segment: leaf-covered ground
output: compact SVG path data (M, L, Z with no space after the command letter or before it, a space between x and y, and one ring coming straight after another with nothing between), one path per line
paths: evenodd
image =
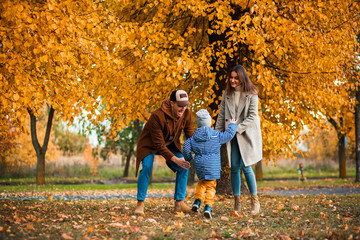
M213 220L206 219L202 214L177 214L173 212L174 203L171 198L150 198L146 200L146 216L139 216L132 214L136 204L136 199L112 200L80 200L64 201L60 200L28 201L0 200L0 239L227 239L360 239L360 208L359 195L342 195L336 196L314 195L302 195L287 197L261 194L260 199L262 210L260 216L249 216L250 199L248 194L242 197L243 211L239 216L232 212L233 201L231 196L217 196L213 209ZM191 206L193 200L193 191L189 191L186 203ZM165 193L160 190L151 190L152 193ZM172 188L164 192L173 192Z

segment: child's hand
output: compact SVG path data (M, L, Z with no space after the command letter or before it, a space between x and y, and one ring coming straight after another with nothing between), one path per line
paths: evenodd
M233 119L231 119L230 118L229 123L235 123L236 125L237 120Z

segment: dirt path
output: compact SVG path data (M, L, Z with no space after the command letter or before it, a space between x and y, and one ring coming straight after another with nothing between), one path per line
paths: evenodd
M8 199L25 201L36 200L61 200L65 201L74 200L94 200L117 199L136 199L136 193L121 193L117 191L105 191L97 192L95 191L90 193L75 193L71 194L67 193L57 193L51 194L52 193L43 194L45 193L31 194L24 193L18 194L4 193L0 193L0 199ZM360 187L356 187L352 188L348 187L340 187L336 188L326 188L306 189L284 190L277 190L259 191L259 194L281 195L285 196L306 194L304 195L339 195L356 194L360 194ZM149 198L173 197L173 193L150 193L146 196Z
M327 188L323 188L319 187L321 188L311 189L305 189L285 190L279 190L263 191L259 191L259 193L266 194L283 195L287 196L294 195L299 195L303 194L308 195L323 195L321 194L328 195L337 195L356 194L360 194L360 187L353 187L355 188L347 187Z

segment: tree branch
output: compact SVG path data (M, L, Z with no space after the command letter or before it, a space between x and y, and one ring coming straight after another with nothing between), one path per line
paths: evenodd
M32 143L34 147L36 152L38 153L39 152L41 148L37 138L36 123L36 118L29 108L27 110L30 116L31 123L30 121L31 135Z
M53 107L51 105L50 107L50 111L48 116L48 120L46 130L46 132L43 145L42 147L42 151L45 153L47 149L48 144L50 136L52 123L54 114L54 110L55 111Z

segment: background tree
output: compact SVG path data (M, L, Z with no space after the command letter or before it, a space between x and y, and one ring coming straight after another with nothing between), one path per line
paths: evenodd
M0 73L7 78L1 89L4 106L11 103L20 120L25 109L30 108L35 114L38 105L49 104L66 120L71 120L83 109L87 111L94 124L101 122L105 119L112 119L111 128L112 136L135 120L145 121L153 110L177 87L189 92L194 112L202 107L208 107L216 116L226 80L226 73L234 64L242 64L260 90L260 114L264 139L264 160L270 161L283 152L292 154L300 138L300 131L308 124L318 125L324 121L321 117L334 102L345 101L340 92L336 91L336 83L344 79L343 60L358 58L354 52L355 36L353 29L358 23L359 2L351 0L336 0L329 4L311 0L299 2L294 0L280 1L275 0L201 1L108 1L96 3L84 1L49 1L42 2L5 1L2 6L1 30L5 32L1 39L3 45L1 55L3 66ZM104 104L105 108L99 112L99 104Z
M54 142L65 155L73 155L83 153L86 147L87 136L84 134L82 134L69 130L67 126L64 122L60 121L58 123L54 124Z
M120 127L132 119L146 120L152 110L175 88L182 88L189 91L193 110L209 105L215 116L226 81L226 73L234 64L242 64L247 68L251 78L260 89L260 113L264 138L264 155L267 160L271 159L285 151L291 154L300 138L300 132L304 126L325 121L320 117L334 101L329 101L330 97L339 101L344 101L341 94L335 90L336 82L344 78L341 66L343 58L354 58L354 34L350 31L357 19L356 11L359 7L356 1L336 1L332 4L325 4L314 1L265 1L214 1L210 2L194 1L190 2L182 1L170 2L166 1L134 1L125 6L113 3L108 5L116 17L117 24L134 35L128 35L131 45L120 42L113 47L120 50L113 55L126 57L121 58L126 68L117 68L128 74L120 80L113 78L97 89L102 92L112 93L102 99L105 105L104 115L115 116L113 125Z
M0 137L0 174L3 175L7 172L8 172L11 165L8 160L9 160L9 156L11 156L13 152L16 145L16 139L19 133L13 125L10 116L5 114L0 114L2 125L1 124ZM4 107L3 109L1 105L0 111L3 113Z
M98 34L103 28L107 28L106 18L108 14L103 12L101 4L85 1L22 1L18 0L12 1L8 0L0 2L0 44L0 98L1 106L9 106L14 114L12 116L18 128L23 129L27 112L31 118L31 127L32 141L37 154L37 184L45 184L45 158L53 117L61 118L70 123L79 112L87 108L92 108L97 106L95 99L91 97L91 93L86 86L94 86L97 81L101 81L101 71L108 71L104 63L113 62L108 60L107 51L99 40ZM44 105L49 106L48 130L41 147L36 132L36 122Z
M349 62L353 64L352 67L348 68L346 72L349 80L349 88L352 92L354 96L355 100L354 102L355 113L354 117L355 123L355 139L356 137L355 143L356 141L355 150L355 155L356 171L355 182L360 182L360 91L359 87L360 83L360 67L358 59L353 60L355 61ZM357 33L357 37L356 39L358 43L358 45L354 48L354 52L356 52L360 57L359 49L360 49L359 45L360 41L360 33L359 28L355 28L353 32Z
M339 172L339 177L342 178L346 178L346 139L348 134L350 133L351 129L354 125L354 120L353 115L351 112L348 114L342 114L342 115L339 119L331 118L333 117L328 118L329 121L337 132L338 146L338 152Z
M19 132L15 132L16 127L12 127L7 135L5 135L7 139L11 137L11 144L4 145L6 147L5 151L1 151L1 158L4 168L0 169L4 175L11 172L15 173L20 175L23 171L22 169L26 167L31 167L36 166L37 160L36 151L35 153L31 138L32 137L29 131ZM48 148L46 155L47 162L52 162L56 160L60 154L59 148L55 145L53 141L49 141ZM46 131L47 119L44 111L40 117L39 115L37 130L37 135L42 139L45 137ZM30 120L28 116L26 119L26 123L30 126Z
M117 132L116 138L114 139L109 132L105 130L105 127L100 127L103 131L98 132L98 136L104 136L104 143L100 140L99 145L104 144L104 147L100 150L100 154L101 158L105 161L110 154L116 154L118 151L122 157L122 162L124 165L124 171L121 177L128 177L129 175L130 164L132 159L136 154L136 146L144 124L138 120L130 122L130 125Z

